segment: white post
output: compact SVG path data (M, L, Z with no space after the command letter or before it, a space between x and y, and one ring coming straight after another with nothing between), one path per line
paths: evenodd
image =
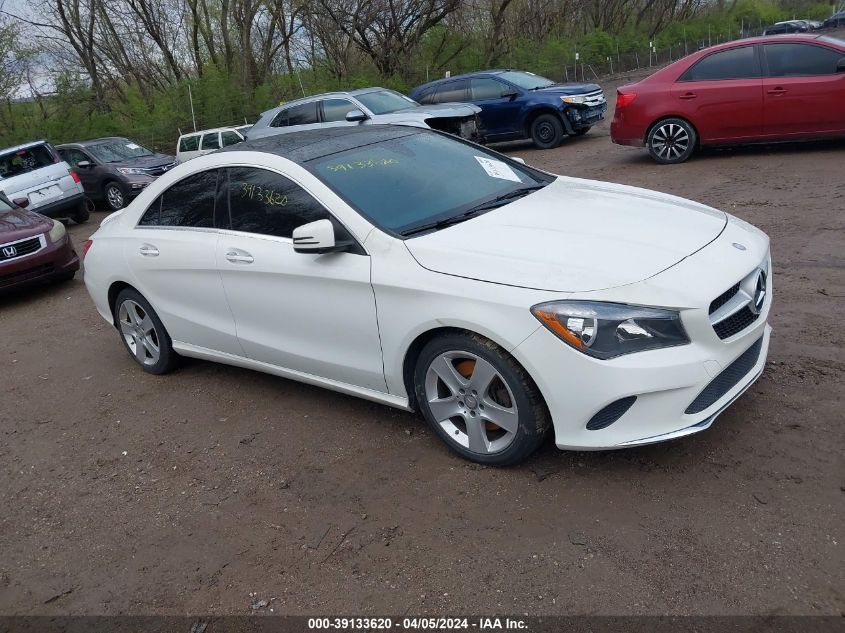
M189 83L188 85L189 97L192 117L193 125L193 129L195 133L197 130L196 122L193 103L191 87Z

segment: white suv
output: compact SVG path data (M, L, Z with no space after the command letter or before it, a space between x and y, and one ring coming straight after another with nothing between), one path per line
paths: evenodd
M207 154L227 146L243 142L245 138L238 128L224 127L183 134L178 139L176 157L180 164L199 156Z
M0 191L17 204L49 217L69 217L80 223L88 220L89 214L79 177L61 158L56 150L45 141L38 141L0 150Z

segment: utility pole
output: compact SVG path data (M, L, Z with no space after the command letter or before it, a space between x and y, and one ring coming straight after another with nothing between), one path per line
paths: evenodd
M193 124L193 129L195 133L197 130L194 108L191 87L188 83L188 88L190 105Z

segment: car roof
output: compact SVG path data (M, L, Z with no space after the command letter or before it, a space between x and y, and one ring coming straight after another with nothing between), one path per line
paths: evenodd
M44 139L39 141L33 141L26 143L6 148L0 148L0 154L4 154L19 151L47 143Z
M312 95L296 99L282 103L262 113L262 116L269 112L273 112L283 108L309 102L320 99L356 97L360 95L381 91L391 90L381 87L369 87L348 91L336 91Z
M518 69L506 68L502 69L494 69L471 72L440 79L434 80L416 87L413 91L417 91L455 80L494 75L500 75L507 72L522 72L524 73L531 72Z
M62 144L57 146L57 148L76 147L88 147L108 142L114 142L129 141L129 139L125 137L104 137L100 138L83 141Z
M183 137L203 134L216 132L231 131L237 130L245 126L222 126L224 127L211 128L202 130L186 132L181 134L179 138L183 138Z
M707 51L708 53L719 50L731 48L740 45L768 43L801 42L815 41L821 39L824 35L815 33L796 33L794 34L789 34L770 36L763 36L740 39L715 45L702 50L701 52Z
M273 154L300 163L344 151L393 139L424 133L433 133L426 129L412 126L378 125L368 126L318 128L259 138L223 148L216 153L252 151Z

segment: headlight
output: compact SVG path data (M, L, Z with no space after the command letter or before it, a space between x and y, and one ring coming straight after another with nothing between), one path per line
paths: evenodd
M138 168L116 168L120 173L126 175L145 175L144 169Z
M65 225L61 222L53 219L53 226L49 232L49 237L51 242L57 242L65 236L66 232Z
M586 96L562 96L560 97L563 102L573 104L584 104L586 100Z
M582 301L556 301L536 305L530 309L536 318L557 336L572 347L592 357L604 360L635 352L682 345L690 343L677 311L612 303L605 303Z

